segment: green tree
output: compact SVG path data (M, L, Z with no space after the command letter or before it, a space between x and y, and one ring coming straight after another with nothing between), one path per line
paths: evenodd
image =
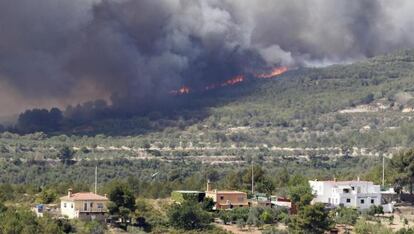
M202 208L207 211L212 211L212 210L214 206L214 200L212 198L208 197L204 198L204 199L201 204Z
M55 234L64 233L62 228L57 221L51 218L52 217L45 216L47 217L39 218L38 221L39 225L41 230L40 233L53 233Z
M384 214L383 207L381 205L377 206L373 205L367 210L367 214L371 216L375 216L377 214Z
M62 163L67 165L71 163L74 155L75 153L70 147L65 145L66 146L64 146L60 148L58 153L58 157Z
M267 210L265 210L260 216L260 218L265 224L269 224L273 223L274 219L274 218L271 213Z
M33 212L28 210L18 209L14 209L10 208L5 212L0 214L0 227L1 233L9 234L20 233L41 233L41 229L39 224Z
M313 197L312 191L308 183L304 184L299 184L294 186L290 186L289 189L289 196L292 202L300 207L304 206L309 205L312 200L314 196Z
M403 151L393 156L392 160L390 162L391 169L395 170L396 174L394 180L394 182L397 187L400 186L409 186L409 189L411 194L413 193L414 173L414 149L411 149L407 151Z
M264 179L265 174L266 174L262 167L258 165L254 165L253 168L254 180L256 184L257 184L261 183ZM248 168L243 171L242 179L244 184L246 188L250 188L251 186L252 176L252 172L251 168Z
M275 187L272 181L267 177L263 177L263 179L256 184L256 188L258 192L265 193L268 195L271 195L275 189Z
M219 218L224 222L222 223L226 224L230 221L230 217L227 211L220 211L219 216Z
M329 216L327 211L325 209L323 204L319 203L313 205L308 205L299 210L299 213L293 217L291 222L289 225L289 229L291 233L323 233L330 228L332 222Z
M92 222L87 222L85 226L86 230L87 233L92 234L104 234L106 229L105 225L97 221L90 221Z
M57 198L57 193L54 189L48 188L50 189L44 189L39 195L37 201L40 203L48 204L54 202Z
M250 207L249 213L249 217L248 215L247 220L246 222L247 226L251 227L252 226L258 226L259 220L259 214L260 216L258 209L254 207L252 207L251 209Z
M113 214L119 214L121 206L122 207L134 212L135 209L135 198L128 184L121 182L117 181L113 181L109 186L109 199L113 204L111 207L110 212Z
M121 218L123 224L123 228L127 229L128 224L127 220L130 220L133 211L135 211L135 198L128 184L117 181L113 181L109 186L109 198L110 202L108 204L108 209L110 214L117 215Z
M342 207L337 210L337 215L335 218L336 223L345 225L345 229L346 233L349 233L347 225L354 225L356 222L359 216L358 210L351 208Z
M186 201L181 204L173 204L168 210L167 215L169 219L169 224L176 228L188 230L199 229L203 229L208 226L212 219L211 215L207 212L203 210L199 204L193 201Z

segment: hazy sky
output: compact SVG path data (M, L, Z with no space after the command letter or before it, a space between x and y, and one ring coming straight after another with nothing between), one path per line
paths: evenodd
M289 66L322 65L351 61L403 48L412 48L414 43L414 1L409 0L254 0L61 0L0 0L0 115L8 115L30 107L48 107L56 105L62 107L68 104L99 98L109 98L113 93L130 101L149 101L156 96L160 97L183 84L200 85L226 79L237 74L263 71L279 65Z

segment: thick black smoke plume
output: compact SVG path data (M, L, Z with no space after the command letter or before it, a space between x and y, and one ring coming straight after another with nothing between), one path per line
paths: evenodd
M257 0L38 0L0 0L0 101L3 112L19 111L5 108L21 108L29 106L40 106L63 105L101 98L109 99L127 106L139 106L155 100L163 100L169 91L185 84L196 86L223 80L238 74L262 71L276 66L323 65L353 60L395 50L414 46L414 19L412 15L414 4L411 0Z

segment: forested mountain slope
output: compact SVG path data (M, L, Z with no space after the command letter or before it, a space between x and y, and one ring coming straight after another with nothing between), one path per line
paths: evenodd
M410 147L414 142L414 51L407 50L388 55L377 57L347 65L336 65L324 68L300 68L270 79L254 79L237 85L199 94L193 94L175 97L180 105L171 113L152 112L142 116L124 119L108 119L95 121L59 132L46 135L38 133L21 136L3 132L0 142L3 155L26 158L40 157L38 152L42 152L42 157L53 156L56 148L64 144L77 149L88 148L88 154L79 151L78 158L90 156L98 157L115 158L119 155L131 157L162 158L166 160L174 160L177 156L194 158L206 161L233 161L242 162L247 157L260 155L264 159L272 159L277 156L315 156L328 157L346 155L360 156L369 155L390 154L402 147Z
M61 181L91 178L95 165L99 164L104 182L119 177L135 176L151 182L153 173L163 172L156 181L184 178L199 170L207 170L200 161L213 166L219 164L221 173L229 168L254 161L271 170L278 170L287 167L324 178L334 173L345 178L377 166L380 160L375 157L383 154L389 156L401 148L410 147L414 144L414 51L402 51L397 53L374 58L348 65L337 65L324 68L300 68L267 80L251 80L235 86L224 88L201 94L193 94L177 97L181 106L171 113L154 112L131 118L98 120L59 132L19 135L7 132L0 133L0 168L5 172L0 182L40 184ZM65 164L64 155L72 157L71 167ZM356 156L352 159L343 156Z

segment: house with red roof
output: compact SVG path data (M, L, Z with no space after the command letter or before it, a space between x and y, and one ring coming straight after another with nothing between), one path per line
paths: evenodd
M106 196L102 196L91 192L85 192L73 193L69 188L67 196L60 197L61 205L61 215L70 219L95 220L104 220L107 209L108 198Z

